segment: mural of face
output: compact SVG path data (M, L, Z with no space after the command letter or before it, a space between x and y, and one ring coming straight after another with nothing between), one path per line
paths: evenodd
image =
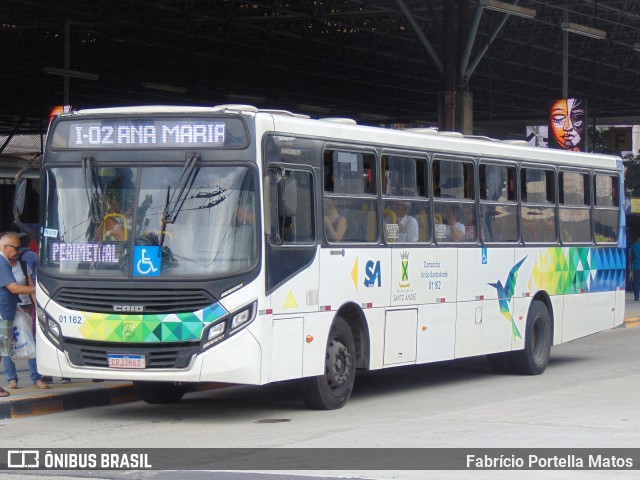
M568 99L560 99L554 102L551 108L550 115L550 124L553 137L559 148L571 150L580 150L580 144L584 137L585 119L585 111L581 99L570 98Z

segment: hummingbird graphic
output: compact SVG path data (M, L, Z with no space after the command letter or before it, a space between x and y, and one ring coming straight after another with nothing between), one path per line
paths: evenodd
M500 311L511 324L513 335L518 338L523 339L516 325L510 310L509 303L513 296L519 268L527 257L525 257L513 266L508 275L505 285L503 285L499 279L496 283L489 283L490 286L496 288L498 295L498 299L500 307Z

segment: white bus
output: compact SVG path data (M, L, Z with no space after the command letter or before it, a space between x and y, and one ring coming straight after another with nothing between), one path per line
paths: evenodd
M59 115L50 126L42 165L40 253L37 280L38 317L37 358L41 373L59 377L132 380L140 396L149 403L178 401L192 383L210 381L259 385L298 378L305 403L314 409L342 408L352 392L356 370L371 370L485 355L495 371L536 375L545 371L551 347L623 323L625 266L622 164L619 158L528 147L516 142L502 142L423 130L405 131L362 126L343 119L312 119L301 115L234 104L209 108L157 107L94 109Z

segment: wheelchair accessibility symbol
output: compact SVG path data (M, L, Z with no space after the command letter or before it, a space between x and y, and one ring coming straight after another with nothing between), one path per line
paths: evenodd
M156 246L135 246L134 250L133 276L159 276L161 268L161 259L162 259L160 247Z

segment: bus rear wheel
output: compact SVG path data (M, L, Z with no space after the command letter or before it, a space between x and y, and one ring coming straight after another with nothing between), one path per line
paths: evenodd
M355 377L356 359L355 344L350 327L344 319L337 317L331 327L328 338L325 355L325 371L324 375L302 379L301 389L304 402L309 407L314 409L325 410L339 409L345 405L349 398L353 388Z
M552 339L552 331L550 315L546 306L543 302L535 300L531 304L527 318L525 336L525 346L524 350L512 352L510 366L513 372L526 375L538 375L544 372L548 364Z
M182 398L186 391L186 384L175 382L161 382L139 381L133 382L135 391L144 402L151 404L162 404L176 402Z

